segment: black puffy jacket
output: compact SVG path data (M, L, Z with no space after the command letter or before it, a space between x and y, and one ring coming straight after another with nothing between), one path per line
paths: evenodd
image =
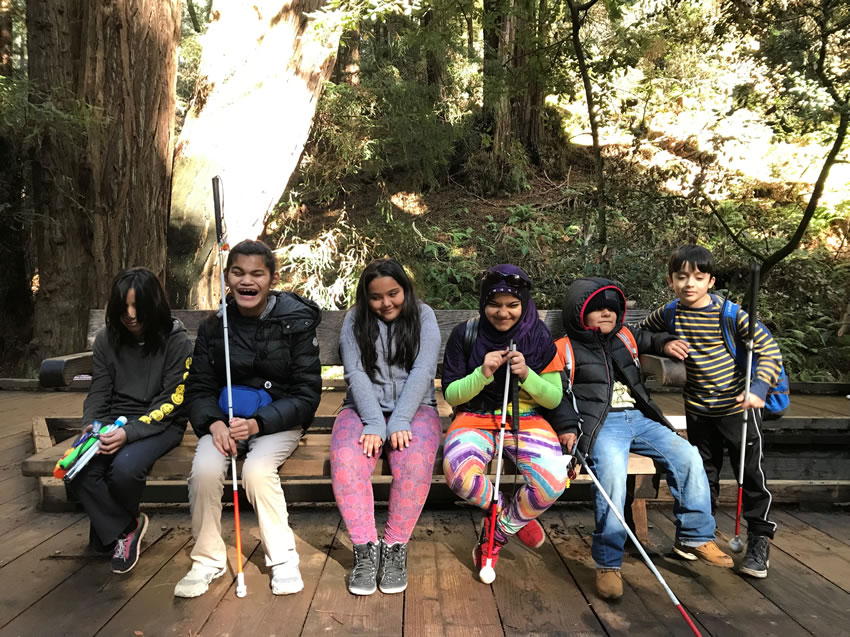
M557 408L543 413L557 433L579 433L579 449L585 454L589 453L609 411L615 378L627 385L636 402L635 408L649 418L672 428L657 405L652 401L641 379L641 374L625 344L615 335L622 327L624 311L618 312L618 322L614 331L607 335L585 328L582 313L590 297L606 287L613 287L621 296L625 308L625 295L616 283L603 278L591 277L576 280L569 288L562 306L562 318L566 332L572 343L575 370L574 374L573 391L579 414L575 410L565 385L565 395ZM635 338L639 353L663 354L663 345L676 338L666 333L653 333L629 326Z
M228 302L227 310L232 384L266 389L274 402L259 409L253 416L258 422L260 436L300 427L305 430L310 424L321 399L321 368L316 328L321 320L321 312L316 304L293 293L272 292L276 303L262 319L242 317L232 300ZM220 409L218 402L221 390L226 384L225 356L222 318L216 314L204 321L199 328L186 390L186 398L190 423L198 436L208 434L210 425L217 420L227 421L227 414Z

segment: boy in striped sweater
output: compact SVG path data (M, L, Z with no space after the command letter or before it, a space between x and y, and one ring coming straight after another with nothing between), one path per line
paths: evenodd
M715 262L710 251L701 246L687 245L676 249L669 262L667 282L678 298L674 319L675 334L680 340L671 355L684 361L687 372L684 394L688 439L700 452L711 488L712 508L716 507L719 491L719 478L725 448L729 449L731 463L737 476L740 451L742 418L745 409L749 409L743 490L743 516L749 525L747 551L740 568L740 573L759 578L766 578L769 564L769 546L777 525L768 519L772 499L763 469L762 410L768 389L776 383L781 368L781 353L770 333L760 325L755 329L754 358L758 359L749 395L745 395L745 372L738 366L726 347L721 330L721 300L709 293L714 283ZM639 326L655 332L667 331L664 305L654 311ZM736 318L738 341L745 342L750 316L741 308Z

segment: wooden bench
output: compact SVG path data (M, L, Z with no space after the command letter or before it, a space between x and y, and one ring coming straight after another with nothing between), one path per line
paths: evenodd
M333 417L317 417L293 455L281 467L280 474L288 502L333 501L329 468L329 444ZM34 418L33 430L36 454L22 462L22 473L40 478L42 508L56 510L68 507L64 483L51 477L53 467L79 429L78 418ZM182 444L158 460L152 468L144 498L146 502L185 502L187 498L186 482L197 439L189 427ZM631 505L627 510L641 539L647 536L645 499L658 497L658 475L652 460L632 453L629 463L627 486ZM39 378L45 387L65 387L78 375L91 373L91 351L44 360ZM325 311L317 333L320 343L320 360L323 365L340 365L338 339L344 315L344 311ZM436 312L442 338L440 355L454 326L478 313L474 310L441 310ZM430 501L450 502L458 499L447 486L442 471L442 456L440 452L435 462ZM377 500L386 500L391 479L388 463L384 461L377 465L373 479ZM172 313L183 322L193 341L200 323L211 312L194 310L177 310ZM571 500L590 500L590 479L581 473L562 497ZM539 312L556 339L564 333L559 310ZM104 323L104 310L91 310L87 342L90 349L97 331ZM642 364L664 372L666 359L650 360L657 357L642 357ZM626 320L635 321L642 319L647 312L629 309ZM503 481L510 486L514 477L509 473ZM444 431L449 420L444 419Z

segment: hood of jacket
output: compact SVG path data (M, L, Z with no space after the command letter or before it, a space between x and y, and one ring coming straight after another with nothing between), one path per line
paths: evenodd
M571 338L584 342L596 341L599 337L598 330L591 329L586 326L585 319L588 305L594 297L600 294L608 294L615 295L620 304L617 314L617 322L612 334L617 332L623 324L624 320L626 304L626 297L619 284L614 281L600 277L588 277L578 279L571 284L562 303L562 320L567 334Z

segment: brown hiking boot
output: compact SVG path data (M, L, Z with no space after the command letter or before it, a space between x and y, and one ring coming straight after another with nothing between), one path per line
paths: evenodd
M596 570L596 587L598 595L604 599L619 599L623 593L623 584L620 569L606 568L601 568Z
M715 541L710 541L696 547L691 547L683 545L677 541L674 545L674 552L685 559L692 560L699 559L714 566L728 568L732 568L734 564L732 558L720 550Z

